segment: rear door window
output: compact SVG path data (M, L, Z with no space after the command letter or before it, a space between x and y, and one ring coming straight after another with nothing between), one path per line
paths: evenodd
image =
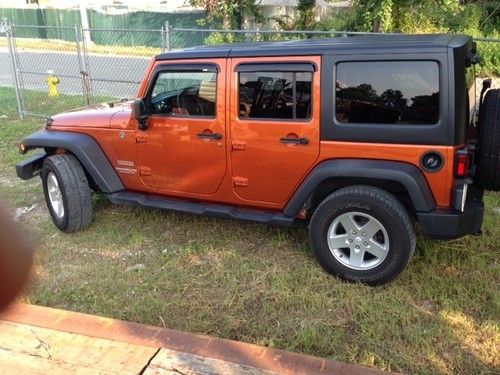
M239 118L260 119L266 118L273 119L306 120L311 117L312 91L312 72L276 71L258 71L254 72L239 72Z
M415 125L429 125L436 124L439 119L439 64L434 61L369 61L367 62L342 62L337 64L335 86L336 95L335 108L335 115L337 122L342 123Z

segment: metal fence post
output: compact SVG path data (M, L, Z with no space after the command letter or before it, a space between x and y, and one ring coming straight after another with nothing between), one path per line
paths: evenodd
M8 22L6 25L6 34L8 45L9 53L11 60L12 65L14 82L14 86L19 116L22 120L24 117L26 112L24 104L23 94L21 88L19 73L19 68L18 61L15 54L16 54L15 48L14 37L11 25Z
M90 37L90 29L85 30L82 27L78 28L81 43L82 57L82 78L84 86L85 96L87 104L92 104L94 100L93 95L92 82L90 69L90 65L88 55L88 46L86 42L86 38L85 36L87 33Z
M169 23L169 21L166 21L165 24L165 39L166 49L167 51L171 51L172 47L171 40L172 32L172 28Z
M165 52L166 48L166 44L165 35L166 37L165 29L165 25L162 25L160 32L161 32L161 51L162 53Z
M89 106L90 100L87 87L86 80L86 72L84 68L84 64L80 46L81 37L82 35L77 25L74 26L75 38L76 48L77 54L78 68L81 75L82 81L82 94L84 98L84 103Z

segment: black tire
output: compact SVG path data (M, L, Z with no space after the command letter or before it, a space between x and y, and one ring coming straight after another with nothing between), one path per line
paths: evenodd
M309 236L312 250L319 263L326 271L349 281L360 282L373 286L383 284L392 280L404 270L414 254L416 243L416 237L410 216L402 204L393 196L384 190L369 186L357 185L340 189L328 196L316 209L311 219L309 227ZM382 229L366 240L361 238L363 228L357 228L360 232L353 239L362 241L363 251L361 255L362 263L375 264L371 269L353 269L342 262L338 259L351 259L350 250L330 250L329 244L332 227L341 218L352 214L357 218L371 217L377 225L382 225ZM388 248L383 259L366 259L372 256L368 249L373 240L377 240L381 235ZM344 251L350 254L345 253L346 258L341 258ZM347 238L352 242L353 238ZM342 230L342 226L337 227Z
M54 223L61 231L68 232L75 232L83 229L91 223L92 217L92 207L91 190L85 173L80 163L75 156L68 154L61 154L48 157L44 161L41 173L42 182L46 203ZM53 180L53 175L57 180L59 195L56 191L57 196L62 198L63 211L57 211L57 205L52 203L50 197L48 184L50 185L49 179Z
M500 89L494 89L487 92L481 105L478 129L478 142L479 146L478 155L476 179L477 185L485 190L500 191Z

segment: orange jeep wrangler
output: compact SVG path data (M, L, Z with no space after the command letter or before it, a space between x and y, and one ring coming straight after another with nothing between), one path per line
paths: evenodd
M111 202L289 226L297 220L307 221L312 252L327 271L349 280L375 285L391 281L408 265L416 246L414 223L418 222L426 237L446 239L481 233L483 213L483 190L500 190L500 90L491 90L485 80L477 117L473 100L469 100L472 66L478 59L474 43L469 36L447 35L394 36L390 35L295 41L255 43L200 47L161 54L152 60L134 101L99 105L50 117L42 130L28 136L20 145L21 153L38 148L45 151L17 165L17 175L24 180L40 174L49 211L56 226L66 233L81 230L92 222L92 192L107 194Z

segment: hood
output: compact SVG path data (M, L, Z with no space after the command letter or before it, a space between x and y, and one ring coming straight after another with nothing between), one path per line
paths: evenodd
M117 102L97 104L77 109L52 116L51 126L74 127L87 127L106 128L110 127L110 123L113 116L119 112L122 112L121 119L124 115L130 118L131 108L131 101L126 102Z

